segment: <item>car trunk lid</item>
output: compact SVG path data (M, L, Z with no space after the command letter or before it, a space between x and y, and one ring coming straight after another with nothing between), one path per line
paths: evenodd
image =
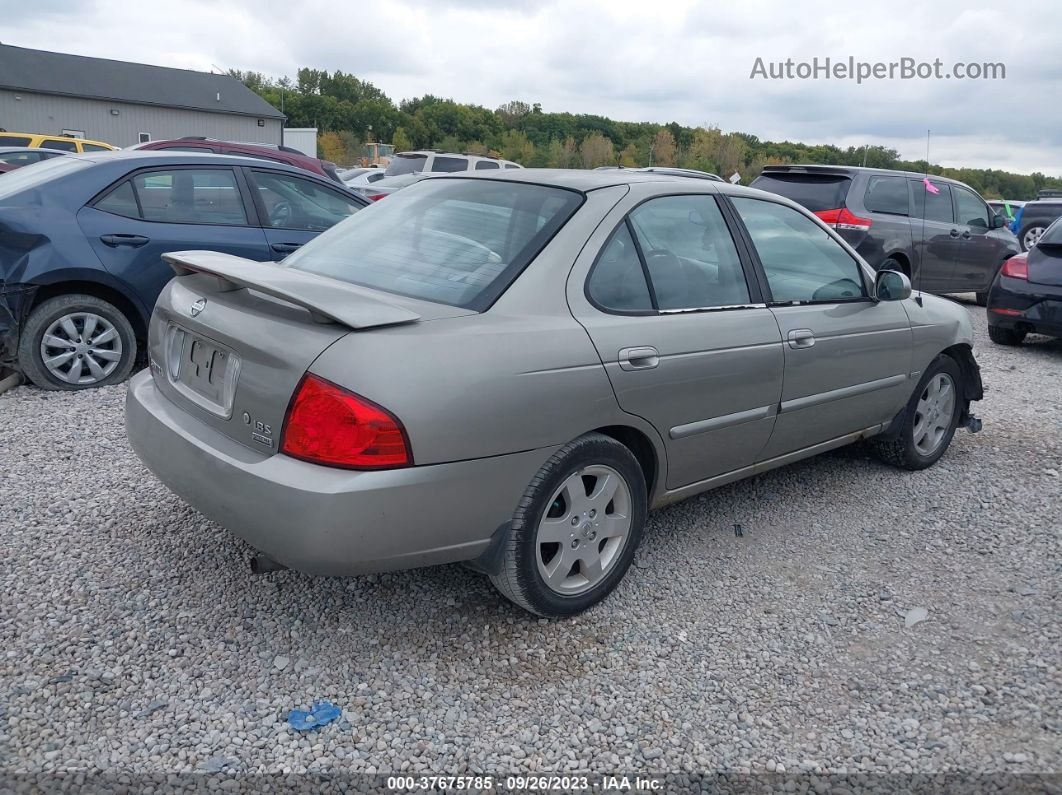
M1032 283L1055 286L1062 286L1062 244L1045 244L1041 241L1027 253L1028 282Z
M297 385L314 360L333 343L348 334L467 313L471 311L395 296L267 262L263 263L211 252L180 252L163 256L178 275L161 294L152 318L149 336L150 366L157 386L168 398L216 430L258 452L268 455L277 452L286 411Z

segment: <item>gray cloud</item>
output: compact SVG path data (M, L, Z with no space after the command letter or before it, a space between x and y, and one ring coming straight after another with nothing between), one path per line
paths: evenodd
M1019 12L1000 3L951 0L925 4L752 0L729 4L681 0L656 5L632 0L440 0L384 0L362 4L339 4L316 0L188 0L179 4L136 3L131 0L98 0L90 7L73 0L44 0L32 4L33 13L6 13L3 40L8 43L191 68L232 67L293 76L298 66L348 70L377 84L396 100L429 92L492 107L514 98L541 103L546 110L601 114L624 120L712 124L769 139L857 145L879 143L896 148L906 157L922 157L926 128L934 129L933 160L946 163L1062 174L1062 108L1053 99L1062 71L1056 40L1062 21L1062 6L1052 0L1026 0ZM933 80L854 82L831 80L749 80L754 61L849 57L867 61L891 61L907 56L921 60L1005 62L1006 81ZM95 35L114 30L135 31L137 35Z

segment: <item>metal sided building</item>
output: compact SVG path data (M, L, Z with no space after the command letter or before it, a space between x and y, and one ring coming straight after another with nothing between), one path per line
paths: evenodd
M281 144L284 115L238 80L230 76L0 45L0 128L9 131L73 136L103 141L123 148L145 141L197 136L246 142Z

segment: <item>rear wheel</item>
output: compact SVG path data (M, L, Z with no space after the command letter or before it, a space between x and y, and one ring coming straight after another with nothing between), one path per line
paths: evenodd
M997 344L1007 346L1013 346L1020 345L1026 336L1026 332L1002 327L989 325L988 332L990 340Z
M878 454L885 462L903 469L918 470L931 466L943 455L952 440L962 408L962 375L956 360L942 353L936 357L924 373L907 406L900 434L896 438L872 440L872 444Z
M975 298L977 305L983 307L987 305L988 295L988 291L978 292L975 294Z
M500 574L491 576L492 583L511 601L529 611L548 618L575 615L605 598L626 574L640 541L647 514L646 482L640 466L629 449L610 437L592 433L567 444L551 457L531 482L514 515L503 555L503 566Z
M78 390L114 384L127 378L134 365L137 349L135 334L129 321L122 312L110 303L91 295L71 294L46 300L32 311L20 337L18 352L19 365L28 379L41 388L55 390Z
M1030 224L1020 230L1018 237L1023 251L1027 252L1036 245L1046 228L1040 224Z
M889 270L899 272L905 274L910 279L911 275L908 267L895 258L889 257L883 261L879 267L879 270Z

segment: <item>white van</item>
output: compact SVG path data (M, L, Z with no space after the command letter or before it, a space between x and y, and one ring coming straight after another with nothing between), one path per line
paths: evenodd
M523 168L518 164L510 161L479 155L451 153L432 150L417 150L405 152L396 153L387 167L385 173L387 177L417 172L434 173L445 173L499 169Z

